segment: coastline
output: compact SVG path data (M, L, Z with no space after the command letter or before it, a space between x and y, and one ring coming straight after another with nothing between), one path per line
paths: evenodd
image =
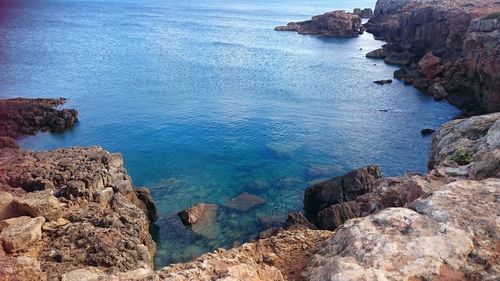
M157 272L152 269L154 246L148 231L149 223L154 221L155 212L147 192L141 193L135 190L118 154L110 154L99 148L76 148L37 153L16 150L11 141L5 141L2 162L32 174L30 167L18 159L35 159L33 167L42 168L37 177L30 175L26 181L22 172L15 176L21 179L16 185L23 190L8 191L16 197L3 196L15 205L31 190L64 190L59 193L64 200L60 207L65 215L75 219L63 221L56 215L35 211L26 214L35 218L44 217L45 223L36 222L44 233L56 233L45 236L27 248L29 256L4 254L0 256L16 272L25 272L36 280L43 277L43 269L49 264L56 264L48 280L62 276L63 280L77 280L82 276L91 276L91 280L105 279L136 280L205 280L231 278L238 280L322 280L335 274L341 280L349 280L349 269L354 268L361 274L359 278L372 278L378 269L372 265L384 258L397 265L412 263L418 249L409 250L401 261L387 252L380 252L370 262L361 260L363 256L369 255L367 248L384 243L403 248L418 240L429 253L419 261L431 267L428 271L404 267L405 273L414 273L415 278L461 276L469 277L478 274L482 281L498 274L498 266L493 259L494 250L488 248L499 240L486 233L490 227L497 227L494 221L464 226L469 218L478 218L484 213L494 214L496 205L493 198L500 186L498 179L498 136L500 128L499 113L448 122L434 134L429 163L430 172L425 175L408 175L392 178L377 178L367 191L351 200L334 204L330 197L324 210L332 213L326 217L338 218L331 228L335 229L349 219L353 219L336 232L308 229L301 224L287 226L288 230L276 230L266 238L228 250L219 250L204 255L192 262L169 266ZM51 174L51 168L61 164L73 166L71 170L80 171L79 167L85 167L83 177L100 170L101 180L70 184L67 180L47 182L45 176ZM103 245L100 249L83 249L90 251L98 251L105 256L96 255L90 267L88 258L82 259L80 251L77 256L41 255L41 263L35 258L41 249L49 249L54 246L72 250L77 243ZM115 223L122 224L102 240L77 242L72 233L95 233L97 228L114 229ZM465 165L450 160L464 147L470 152ZM59 228L69 229L74 223L80 227L63 234L71 240L58 245ZM476 210L467 205L470 201L479 199L489 203ZM116 235L127 235L134 243L115 243ZM426 244L417 238L427 235L437 240L436 244ZM366 232L378 238L367 242L360 249L358 244L365 238ZM434 246L447 257L440 261L433 251ZM12 183L12 175L2 183L2 190ZM449 211L449 218L438 217L435 212ZM486 260L483 265L467 257L473 252L477 260ZM440 248L438 244L451 240L451 247ZM448 227L448 234L440 232L442 227ZM97 206L97 211L89 209L87 205ZM297 267L301 269L299 274L291 273ZM75 120L66 123L65 128L73 125ZM413 228L414 233L405 233L407 228ZM83 161L72 165L73 158ZM340 246L348 250L340 255ZM474 238L480 245L471 245ZM474 138L469 137L469 131L475 133ZM67 268L61 270L61 260ZM105 212L104 220L97 219ZM477 228L469 234L470 227ZM125 230L132 226L132 232ZM70 178L81 176L74 174ZM330 271L333 266L337 271Z

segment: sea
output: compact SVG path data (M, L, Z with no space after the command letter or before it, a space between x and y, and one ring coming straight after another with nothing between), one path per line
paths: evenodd
M460 112L446 102L438 102L397 80L387 85L374 85L373 80L391 79L397 67L364 56L385 44L366 33L356 38L330 38L274 31L274 27L337 9L374 8L376 0L199 0L90 0L86 1L64 0L1 0L0 5L0 97L64 97L68 99L66 107L79 110L79 122L74 128L61 134L43 133L21 139L21 147L35 151L74 146L100 146L109 151L122 153L135 187L149 187L158 206L160 218L150 230L158 245L156 267L189 260L217 248L227 248L250 241L266 228L278 226L290 211L301 211L304 189L312 184L369 164L380 165L383 175L388 176L425 172L431 138L420 134L423 128L437 128ZM215 215L197 229L183 227L176 213L198 203L211 203L219 206ZM260 197L260 204L246 210L226 203L243 192Z

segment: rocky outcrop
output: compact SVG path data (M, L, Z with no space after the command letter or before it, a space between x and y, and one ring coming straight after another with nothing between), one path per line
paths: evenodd
M322 15L314 16L311 20L300 22L291 22L284 26L279 26L274 29L278 31L295 31L301 34L342 37L354 37L363 33L364 29L361 23L361 17L355 14L347 13L341 10L329 12Z
M439 83L445 91L446 96L442 90L439 98L446 98L449 102L465 111L469 115L480 114L484 112L495 112L500 110L500 71L499 67L500 49L500 4L494 0L473 0L449 1L443 0L431 1L409 0L400 1L388 0L378 0L374 15L366 25L367 31L374 34L377 39L385 40L392 43L384 46L384 55L386 62L404 66L405 70L396 76L403 79L408 84L412 84L424 92L429 92L432 85Z
M15 99L0 100L0 148L9 147L14 148L18 147L14 140L23 135L30 135L34 134L38 131L44 131L61 132L73 126L77 121L77 114L76 110L70 109L61 109L57 108L65 103L65 99L25 99L19 98Z

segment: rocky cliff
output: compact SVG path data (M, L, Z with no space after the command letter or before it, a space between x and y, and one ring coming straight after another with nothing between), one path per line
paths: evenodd
M493 0L461 0L457 1L441 0L378 0L373 16L366 25L367 31L373 34L376 38L390 42L381 50L369 54L366 56L384 58L386 62L403 66L402 70L398 71L395 76L432 95L437 99L446 99L451 103L464 110L470 115L500 111L500 105L500 2Z

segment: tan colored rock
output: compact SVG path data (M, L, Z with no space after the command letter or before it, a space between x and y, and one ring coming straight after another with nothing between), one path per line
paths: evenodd
M77 269L69 272L62 275L61 277L61 281L97 281L108 276L106 274L97 268L93 267L85 267L87 268Z
M211 204L200 203L193 206L178 213L178 215L181 219L184 225L192 225L197 223L202 218L207 215L210 215L207 213L212 213L216 212L218 208L217 205Z
M15 200L15 208L18 213L22 215L27 215L32 217L43 216L46 220L51 221L56 221L62 217L62 210L59 202L56 197L52 193L54 192L51 190L44 190L42 191L32 192L28 193L22 197Z
M7 219L15 216L14 205L13 207L14 198L11 194L6 192L0 191L0 220Z
M27 247L34 242L40 240L42 236L42 232L41 230L42 226L45 221L45 217L41 217L31 218L26 216L22 216L1 221L0 224L1 231L0 236L0 240L3 244L4 250L10 253L25 249Z
M94 196L99 204L104 207L108 206L113 196L114 192L112 187L108 187L96 193Z

